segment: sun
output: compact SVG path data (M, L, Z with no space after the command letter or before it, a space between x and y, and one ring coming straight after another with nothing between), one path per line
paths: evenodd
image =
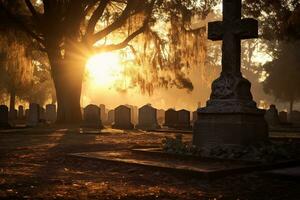
M87 63L86 68L89 77L89 81L91 81L92 85L100 87L109 87L113 85L115 81L119 79L119 78L122 73L122 67L120 63L120 58L119 54L111 52L107 53L104 53L98 54L90 58Z

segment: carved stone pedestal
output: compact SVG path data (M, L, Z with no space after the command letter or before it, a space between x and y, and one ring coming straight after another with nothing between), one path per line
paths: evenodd
M264 118L265 111L257 108L256 103L252 100L252 96L250 91L251 83L240 76L223 75L214 82L212 88L211 100L208 101L206 107L197 110L198 118L194 124L193 137L193 144L199 147L208 148L214 147L220 145L249 145L268 140L268 126Z
M254 144L258 142L266 141L268 138L268 128L267 124L264 119L264 111L258 110L255 112L248 113L230 112L209 112L204 109L198 109L198 118L194 125L193 144L199 147L207 148L211 148L220 145L247 145Z

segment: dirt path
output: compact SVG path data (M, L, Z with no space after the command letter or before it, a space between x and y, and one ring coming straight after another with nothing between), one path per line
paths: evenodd
M125 165L118 165L105 162L101 163L97 162L77 159L68 157L67 153L71 153L117 149L126 149L138 146L152 146L159 145L164 137L164 133L151 134L139 132L121 133L123 132L105 133L100 135L92 134L80 134L78 130L70 130L62 129L58 130L36 129L37 130L22 131L0 132L0 199L118 199L129 200L140 199L144 200L163 199L231 199L300 199L300 184L291 180L282 180L264 176L260 174L252 174L228 177L212 181L209 181L151 170L140 167ZM190 139L190 135L185 139Z

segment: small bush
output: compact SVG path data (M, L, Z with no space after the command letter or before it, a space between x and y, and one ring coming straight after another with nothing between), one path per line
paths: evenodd
M224 159L229 159L251 161L266 162L266 163L300 158L300 150L299 145L292 143L280 143L280 144L268 142L269 143L261 143L249 146L217 146L207 149L202 149L187 143L182 142L182 135L177 135L175 138L167 137L163 140L162 145L163 151L170 153L178 154L183 155L193 155L201 157L208 157Z

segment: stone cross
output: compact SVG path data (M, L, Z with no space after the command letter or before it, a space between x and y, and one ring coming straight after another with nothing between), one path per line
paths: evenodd
M223 40L222 49L222 74L241 75L241 40L244 39L258 38L258 21L254 19L249 18L241 19L241 12L242 0L223 0L223 21L212 22L208 24L208 38L214 41L219 40Z

